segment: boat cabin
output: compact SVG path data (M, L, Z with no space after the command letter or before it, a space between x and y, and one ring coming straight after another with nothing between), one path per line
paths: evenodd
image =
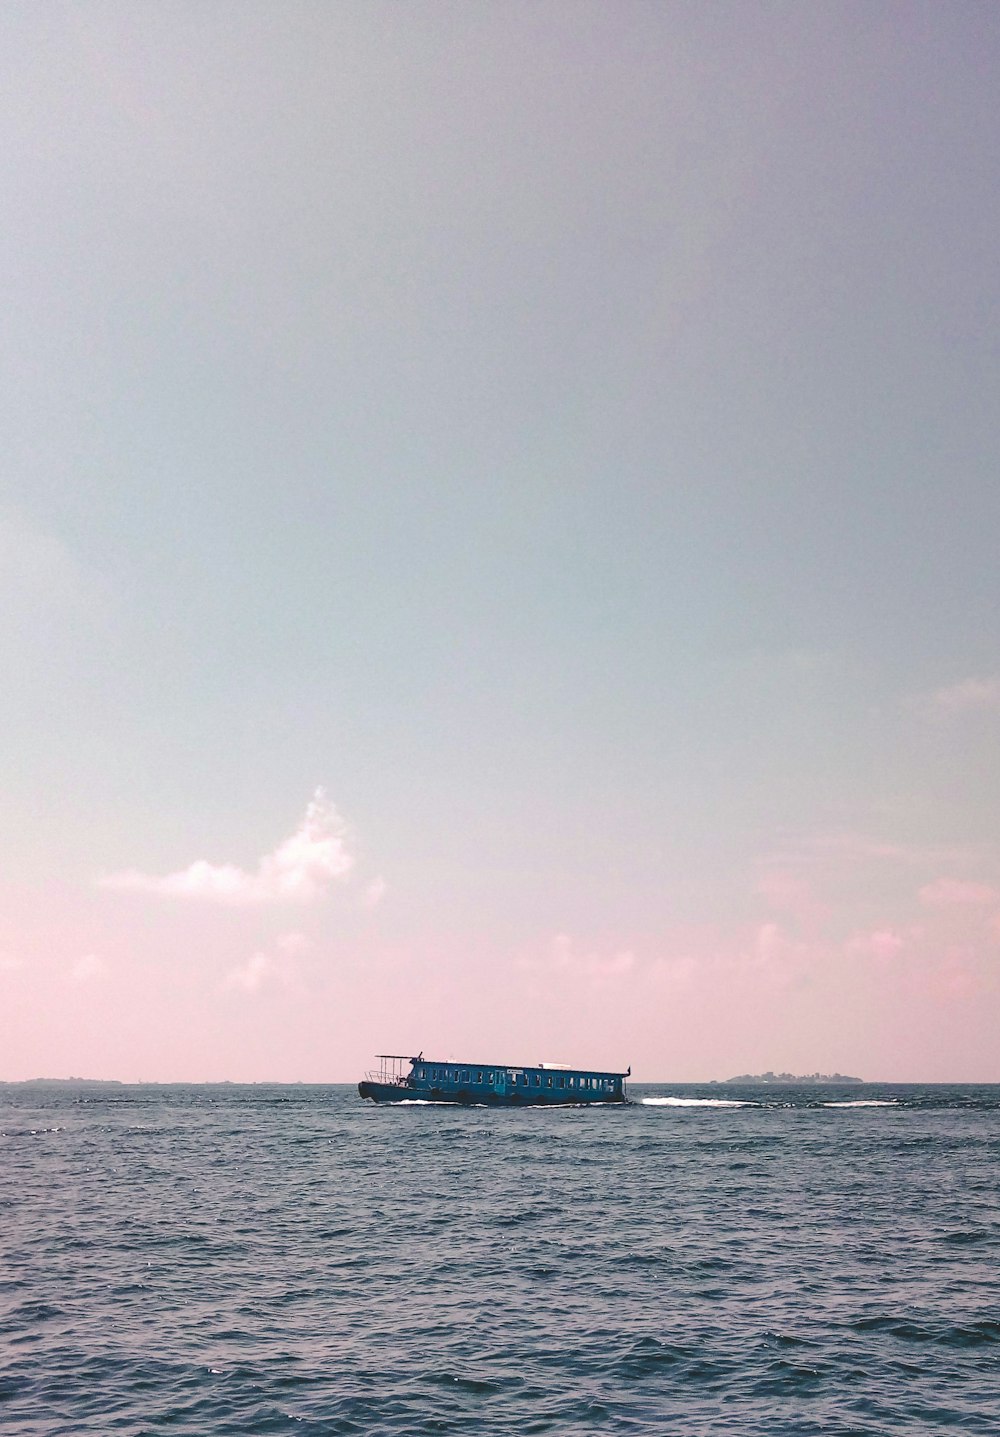
M381 1101L424 1100L477 1104L532 1105L625 1102L625 1073L573 1069L563 1065L540 1063L534 1066L515 1066L480 1063L428 1060L421 1054L415 1058L402 1055L379 1055L383 1067L376 1072L371 1072L360 1086L362 1096Z

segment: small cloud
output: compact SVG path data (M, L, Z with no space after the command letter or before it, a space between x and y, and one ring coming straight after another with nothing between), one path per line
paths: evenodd
M625 978L636 967L636 956L631 950L623 949L607 954L592 952L578 952L572 939L567 933L556 933L551 939L545 952L524 957L519 962L519 967L538 973L547 973L600 986Z
M387 884L383 877L377 876L366 885L362 897L362 905L368 909L373 909L381 902L387 890Z
M202 859L177 872L163 876L148 875L134 869L102 877L101 886L109 889L238 906L310 901L322 897L334 883L347 881L356 861L348 846L349 827L323 791L318 789L296 831L272 852L262 857L255 872L250 872L232 864L214 864Z
M901 934L891 928L882 928L865 933L857 934L847 943L847 952L853 956L874 959L878 962L888 962L897 957L905 948L905 940Z
M787 949L787 942L783 935L779 926L773 922L766 922L758 927L753 939L753 951L756 957L766 964L783 955Z
M801 983L821 956L822 950L792 937L775 921L766 921L752 930L733 960L727 960L725 953L717 956L718 976L723 982L727 967L736 975L755 984L763 983L776 988L785 988Z
M1000 676L989 676L980 678L974 677L938 690L930 695L926 702L927 711L934 717L944 718L977 712L1000 713Z
M694 985L700 970L699 962L691 954L682 954L671 957L658 957L648 966L647 973L649 980L657 986L680 991L690 990Z
M310 951L313 945L306 935L298 931L291 931L279 935L275 941L275 945L280 954L290 958L301 956Z
M0 953L0 973L9 973L21 970L24 966L24 960L19 956L8 953Z
M238 991L248 994L255 994L265 987L295 988L299 986L300 974L300 959L310 951L312 944L304 934L294 931L277 936L273 953L258 950L244 962L228 972L222 981L223 990Z
M107 965L99 956L92 954L81 955L70 967L70 980L76 984L84 984L106 976L108 970Z
M258 951L225 975L221 985L224 990L255 994L265 987L292 989L299 987L301 974L301 961L312 949L312 942L300 931L290 931L278 936L274 942L274 952Z
M816 898L811 881L787 869L773 868L765 871L758 880L755 890L771 910L778 913L787 914L804 922L816 922L828 916L829 909Z
M979 882L959 880L945 877L939 879L920 888L919 895L921 902L929 906L988 905L1000 902L1000 890L991 885Z
M240 965L229 972L223 980L222 987L228 990L236 990L254 994L267 983L284 979L281 966L273 955L258 951Z
M630 950L619 950L605 957L600 955L591 955L588 960L589 975L597 981L613 981L632 972L636 964L635 954Z
M842 868L877 861L889 864L919 866L970 863L979 857L974 849L954 846L920 844L887 840L864 833L843 830L816 833L791 840L782 850L769 855L768 863L790 869L806 867L814 870L821 867L827 871L833 866Z
M33 604L67 600L78 596L87 586L88 576L66 545L57 537L36 527L19 515L8 512L0 515L0 590L6 602L17 601Z
M942 996L946 998L967 998L982 987L982 976L977 955L971 948L956 945L947 949L934 977L935 985Z

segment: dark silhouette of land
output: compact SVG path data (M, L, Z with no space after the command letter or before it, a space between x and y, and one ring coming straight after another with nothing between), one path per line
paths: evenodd
M837 1073L830 1074L816 1073L804 1075L797 1075L786 1072L776 1073L769 1071L759 1074L745 1074L723 1080L727 1084L777 1084L796 1085L819 1084L860 1084L865 1081L858 1077Z

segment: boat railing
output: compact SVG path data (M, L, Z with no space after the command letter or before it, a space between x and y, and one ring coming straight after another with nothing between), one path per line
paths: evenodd
M377 1055L382 1065L380 1069L367 1071L366 1077L368 1081L389 1086L410 1087L410 1071L404 1071L404 1064L412 1065L414 1060L409 1055Z

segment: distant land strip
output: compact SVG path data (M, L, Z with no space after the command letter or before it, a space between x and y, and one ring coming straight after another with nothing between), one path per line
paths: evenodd
M830 1074L817 1073L797 1075L786 1072L776 1073L768 1071L760 1074L746 1074L721 1080L728 1084L782 1084L793 1085L816 1084L862 1084L864 1080L855 1076L838 1073Z

